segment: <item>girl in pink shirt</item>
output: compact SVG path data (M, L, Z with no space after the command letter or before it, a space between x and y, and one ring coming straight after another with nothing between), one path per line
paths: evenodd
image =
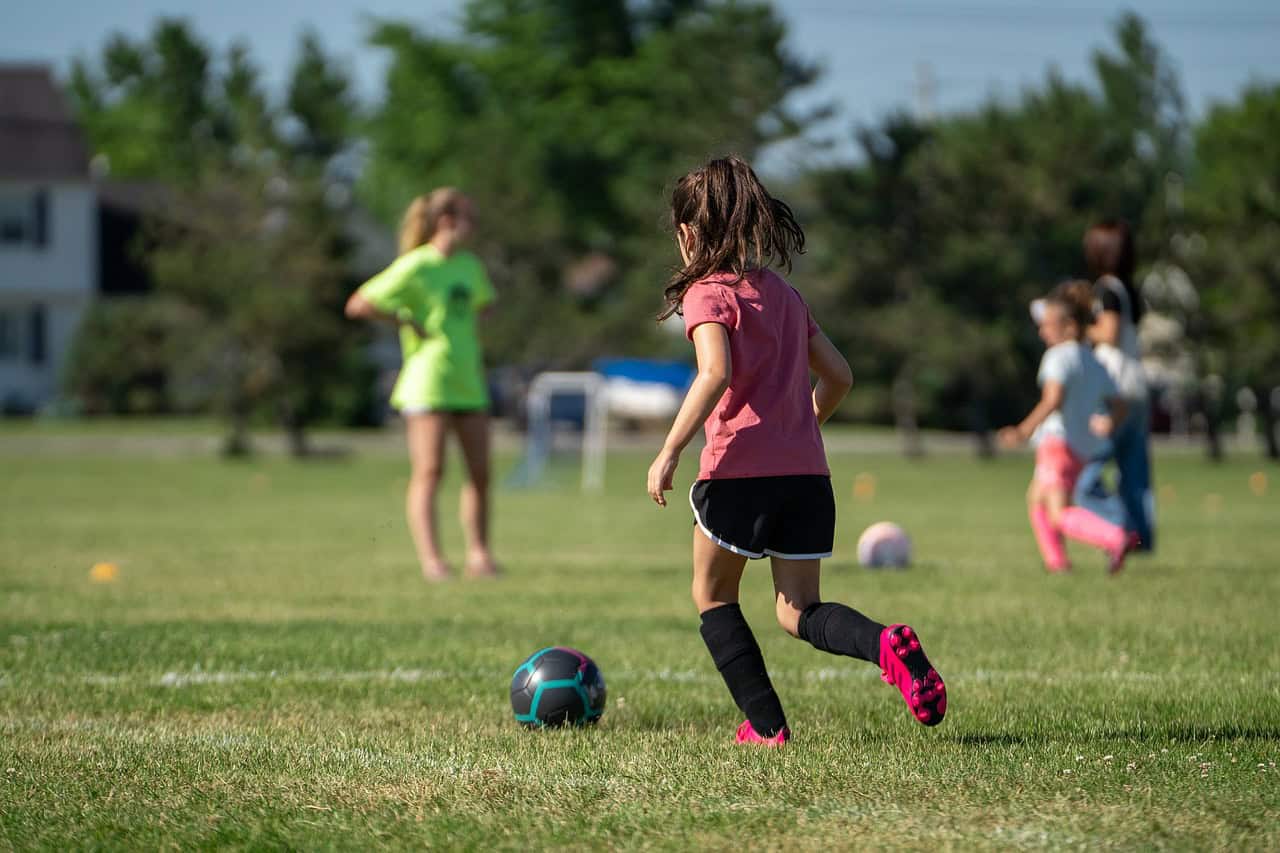
M692 595L701 615L701 634L736 703L747 718L737 729L737 742L781 745L792 737L759 647L739 608L739 583L748 559L771 557L777 620L784 630L824 651L879 663L884 680L898 687L914 718L928 726L939 723L946 711L945 685L928 660L913 629L903 624L883 625L842 604L820 601L820 560L832 554L836 509L819 427L835 410L853 384L848 364L816 324L799 293L768 267L775 261L789 271L791 254L803 251L804 235L787 204L770 196L746 161L728 156L680 178L672 198L672 218L683 266L669 282L662 319L681 312L699 368L662 449L648 471L648 494L664 508L680 455L702 425L707 439L689 499L694 514Z

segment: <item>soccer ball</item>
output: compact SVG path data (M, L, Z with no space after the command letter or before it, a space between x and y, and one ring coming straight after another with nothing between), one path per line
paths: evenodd
M551 727L592 724L604 713L606 689L602 674L594 662L582 652L566 647L548 647L535 652L516 669L511 682L510 697L515 719L527 727Z
M860 537L857 546L858 561L864 566L870 568L880 568L887 567L904 568L910 563L911 551L911 540L901 527L891 522L878 522L867 528Z

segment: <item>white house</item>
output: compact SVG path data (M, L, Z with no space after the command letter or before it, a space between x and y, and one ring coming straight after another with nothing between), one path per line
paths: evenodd
M148 293L153 287L150 274L134 250L148 218L163 214L170 195L166 185L145 181L108 181L91 171L89 147L48 66L0 64L0 414L33 412L57 398L66 358L87 310L97 299ZM345 227L356 250L348 271L355 286L395 258L394 235L353 204ZM394 335L388 334L373 347L370 356L392 376L400 358Z
M99 210L96 191L90 179L88 147L47 67L0 64L0 411L31 411L55 397L63 361L84 312L99 292Z

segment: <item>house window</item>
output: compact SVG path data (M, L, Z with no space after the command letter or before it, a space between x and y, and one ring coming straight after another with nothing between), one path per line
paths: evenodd
M48 234L48 195L46 191L0 191L0 243L9 245L24 244L43 246L47 244Z
M47 355L47 318L44 306L36 305L31 308L29 316L29 326L28 345L30 362L35 365L44 365Z
M11 310L0 309L0 361L15 360L20 354L20 343L18 339L17 314Z

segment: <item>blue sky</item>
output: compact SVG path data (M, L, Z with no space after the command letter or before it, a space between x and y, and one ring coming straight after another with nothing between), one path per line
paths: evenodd
M840 142L833 156L847 154L850 126L873 121L894 108L916 108L922 79L933 82L929 104L936 113L971 107L989 95L1009 96L1040 79L1052 64L1070 79L1087 79L1091 51L1107 42L1110 26L1124 8L1143 15L1178 69L1193 113L1200 114L1212 100L1232 97L1250 79L1280 80L1280 2L1266 0L1137 0L1127 3L1076 0L1071 3L1010 0L779 0L775 4L791 28L791 49L800 56L820 62L826 71L820 83L796 99L797 106L834 102L839 114L819 132ZM270 83L284 79L302 26L314 26L329 49L347 60L365 97L377 97L385 59L362 45L371 17L393 18L448 32L461 4L452 0L367 0L355 3L338 0L205 0L120 0L107 4L68 0L2 0L7 7L0 33L0 61L42 61L64 70L74 55L93 53L114 30L140 37L159 15L188 17L202 36L222 48L239 36L248 40ZM811 150L794 148L770 158L779 170L798 158L815 156Z

